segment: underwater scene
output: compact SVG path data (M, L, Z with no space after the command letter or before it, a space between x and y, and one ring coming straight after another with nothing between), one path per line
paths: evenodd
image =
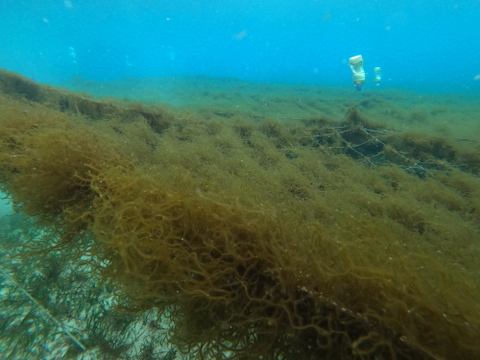
M400 1L318 0L196 0L48 0L42 1L0 0L0 360L111 360L337 360L480 359L480 73L479 0Z

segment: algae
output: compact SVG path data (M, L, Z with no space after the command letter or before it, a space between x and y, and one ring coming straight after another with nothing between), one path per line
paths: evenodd
M173 322L172 341L180 351L208 359L472 359L480 356L479 257L480 184L478 180L478 146L434 134L395 131L370 120L353 106L340 121L323 115L294 120L250 117L233 110L226 116L210 116L205 112L151 109L139 104L93 99L31 82L17 75L3 72L3 84L18 84L1 88L12 94L0 94L0 184L12 198L17 209L37 218L40 225L55 227L60 235L55 251L68 248L80 258L85 251L102 259L96 270L118 286L137 312L157 307L162 312L169 310ZM86 102L81 111L53 100L67 97L71 105ZM26 95L35 87L35 96Z

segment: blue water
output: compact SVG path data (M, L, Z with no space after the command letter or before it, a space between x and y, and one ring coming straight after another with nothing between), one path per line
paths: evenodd
M0 67L17 72L41 82L61 84L76 76L94 80L112 80L127 77L156 77L176 75L202 75L232 77L253 81L339 85L352 85L352 75L348 65L349 57L362 54L367 74L366 88L373 87L373 67L380 66L383 72L382 87L416 90L431 92L480 93L480 0L474 0L252 0L177 0L173 1L151 0L41 0L0 0Z

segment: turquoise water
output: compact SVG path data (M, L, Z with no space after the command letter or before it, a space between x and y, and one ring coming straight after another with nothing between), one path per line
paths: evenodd
M364 57L367 80L365 88L374 88L373 67L380 66L383 72L382 87L407 89L428 92L480 93L480 38L478 34L478 20L480 16L480 2L476 0L444 0L364 1L312 0L286 1L260 0L199 0L156 1L70 0L25 1L1 0L0 5L0 67L17 72L41 82L60 85L75 76L100 81L120 79L126 77L157 77L181 75L202 75L238 78L244 80L291 84L304 83L327 85L353 85L347 59L360 54Z
M185 171L195 188L193 196L210 201L202 192L203 186L213 194L233 189L235 204L267 201L276 206L272 220L285 209L292 219L299 215L299 228L309 224L300 214L313 212L327 239L339 244L338 257L351 254L362 271L372 251L380 286L376 287L366 281L334 280L353 294L364 296L367 312L355 314L333 295L317 305L315 312L333 312L341 324L350 324L351 345L314 348L310 358L359 358L372 333L356 329L358 318L399 348L397 359L425 350L423 359L471 359L480 357L476 339L480 338L478 221L480 205L480 140L480 39L479 34L480 0L324 0L181 0L173 1L151 0L0 0L0 69L11 70L39 82L64 87L79 94L51 88L0 70L0 146L0 178L0 359L200 359L202 340L183 355L169 340L180 316L176 316L177 297L163 313L155 307L135 314L118 311L116 305L131 305L113 275L109 283L99 276L110 256L101 231L80 232L75 245L53 248L52 244L66 244L61 236L65 212L44 228L21 212L30 200L14 203L4 196L20 192L14 182L18 174L51 162L36 154L36 138L57 145L77 138L77 121L84 125L85 134L103 135L138 163L131 176L158 177L176 191L183 191L175 174ZM367 79L361 92L356 92L348 59L362 54ZM397 322L376 323L377 296L386 290L384 305L396 310ZM68 183L75 179L67 168L77 158L54 147L51 153L65 161L67 171L43 171ZM244 343L236 344L240 359L258 359L239 353L245 349L249 355L260 336L252 326ZM292 300L307 307L314 292L294 284ZM203 340L212 349L233 334L224 320L217 328L224 339ZM284 263L280 261L254 275L268 279ZM390 359L380 346L361 358ZM10 166L18 156L34 159L22 170ZM91 199L103 198L92 180L85 186ZM40 191L25 192L33 199L44 190L32 177L27 186ZM303 343L289 354L270 358L298 360L294 351L307 351ZM66 197L59 193L55 204L82 200L83 195ZM278 324L279 338L295 339L291 332ZM233 353L221 349L209 358L233 358ZM381 86L374 83L374 67L382 67ZM313 277L315 289L327 283L322 277ZM95 240L102 247L98 257L90 248ZM92 141L87 137L80 150L88 152ZM184 232L204 227L186 223ZM192 279L193 272L178 277L180 282ZM411 324L410 338L400 332ZM108 159L102 165L106 174L111 168ZM279 299L284 302L285 290L279 286ZM237 187L249 190L237 198ZM159 282L171 283L171 273ZM356 227L363 220L373 227ZM113 208L111 218L123 213ZM103 218L99 209L92 217ZM113 234L114 224L104 230ZM231 299L248 299L234 294ZM61 134L61 141L50 134Z

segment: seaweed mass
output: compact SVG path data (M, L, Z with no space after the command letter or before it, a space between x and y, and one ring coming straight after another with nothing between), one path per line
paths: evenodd
M36 83L14 73L0 72L0 185L11 197L17 209L36 219L39 226L53 228L61 235L51 250L71 249L76 254L71 261L77 261L85 254L94 254L98 262L92 269L116 285L135 311L157 308L170 316L174 324L171 340L180 351L205 359L471 359L480 358L480 243L480 145L424 133L390 131L363 115L356 107L347 108L345 117L338 121L323 115L295 120L249 117L244 114L184 111L115 100L101 100Z

